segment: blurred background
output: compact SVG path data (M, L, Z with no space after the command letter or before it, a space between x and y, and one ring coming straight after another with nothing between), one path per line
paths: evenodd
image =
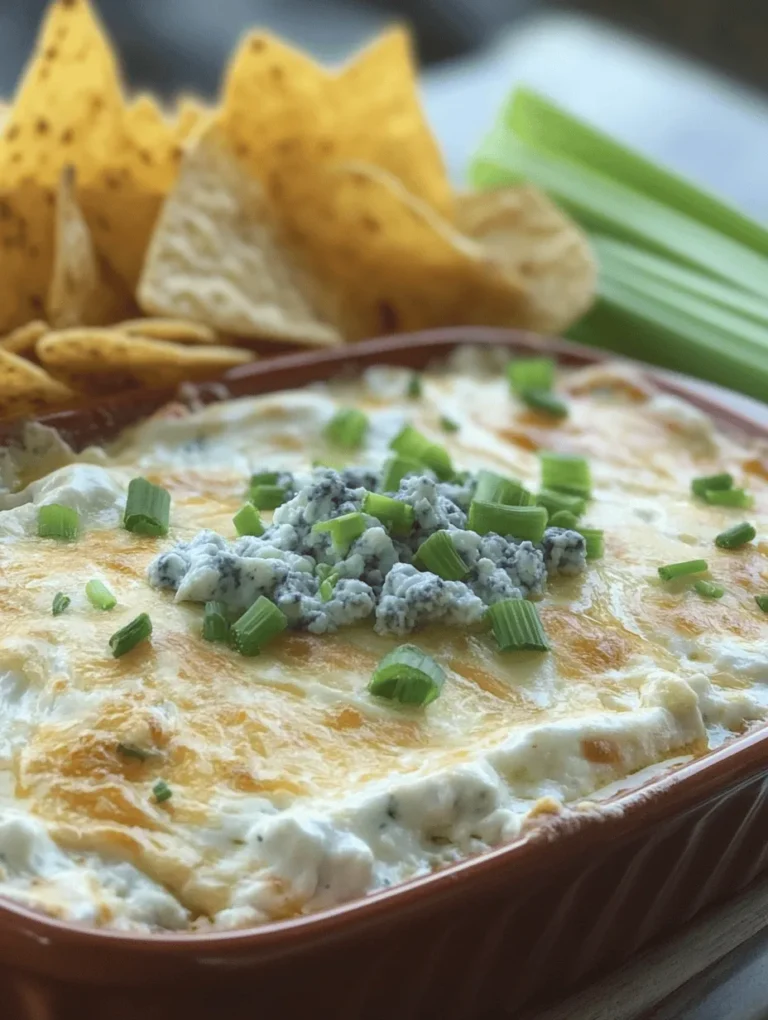
M269 27L333 64L394 19L406 19L415 30L423 71L424 100L456 181L460 183L469 157L515 83L527 82L618 136L709 186L761 219L768 219L768 188L765 184L768 145L768 0L549 0L233 0L95 0L121 51L129 82L169 95L181 89L214 96L225 59L242 30L254 24ZM10 95L31 44L46 0L0 0L0 95Z

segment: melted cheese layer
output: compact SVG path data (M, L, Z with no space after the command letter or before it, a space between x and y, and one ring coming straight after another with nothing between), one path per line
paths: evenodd
M768 624L752 595L768 589L768 473L765 451L736 437L720 435L696 408L651 392L642 380L608 368L564 375L571 414L557 425L515 403L501 374L465 351L450 368L425 374L422 399L407 399L408 372L381 367L354 381L223 403L192 414L162 414L127 434L107 455L92 450L76 460L56 447L59 467L1 502L0 523L0 892L63 917L129 929L229 927L294 915L361 895L519 835L525 827L661 761L703 752L768 711ZM365 409L373 425L361 463L380 464L390 439L407 420L449 448L458 468L492 468L538 486L538 448L584 453L591 461L595 492L585 522L605 530L607 553L580 577L553 580L539 609L554 652L501 656L490 635L432 627L413 637L447 669L444 693L426 711L403 708L373 700L364 688L379 659L398 642L361 625L328 636L290 633L253 660L200 639L201 609L148 586L146 566L161 550L208 527L230 538L249 474L257 469L306 470L314 459L333 462L321 429L338 407L352 405ZM690 478L729 469L755 494L758 541L734 553L714 548L713 537L744 514L691 499ZM133 535L119 528L128 480L140 473L167 486L173 495L171 533L160 540ZM63 544L36 538L36 506L49 501L78 507L86 531L77 543ZM704 600L685 581L661 584L657 565L702 557L727 590L722 600ZM107 639L140 611L151 614L153 640L118 660L110 656ZM83 589L97 577L119 598L112 613L90 607ZM72 596L70 609L54 619L50 605L57 590ZM157 805L151 787L162 777L174 791L171 800ZM121 754L118 744L153 748L145 762ZM444 414L461 424L458 433L444 434L438 424Z

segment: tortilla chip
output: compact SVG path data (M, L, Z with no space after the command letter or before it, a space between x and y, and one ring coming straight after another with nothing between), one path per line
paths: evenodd
M38 413L70 402L74 396L71 390L48 374L45 370L3 348L0 352L0 416L5 417L13 415Z
M177 101L171 116L171 120L174 139L177 144L182 145L189 140L197 137L203 130L213 115L212 109L195 96L180 96Z
M558 333L564 330L591 306L596 286L596 266L586 235L541 192L529 185L467 194L458 196L456 220L459 229L482 244L488 254L518 281L523 280L526 296L522 317L514 324L534 331Z
M76 163L82 179L96 173L103 154L114 144L122 113L122 98L113 54L86 0L56 0L48 10L35 50L17 92L0 144L0 330L8 330L42 314L53 264L55 196L59 175L65 164Z
M337 73L326 70L306 55L268 34L254 33L245 38L232 59L225 80L219 118L225 136L237 156L255 178L271 184L279 179L288 190L292 179L306 176L307 167L354 160L374 163L400 177L413 193L447 216L451 214L452 194L440 153L420 105L415 73L406 30L396 29L384 34Z
M215 331L204 325L184 319L164 318L154 318L148 317L128 320L116 324L115 328L125 334L192 344L215 344L219 341Z
M260 184L246 175L214 126L185 155L176 187L168 197L149 250L138 290L139 303L147 313L192 319L226 333L247 337L268 337L301 343L322 345L339 343L342 337L316 313L313 292L314 284L282 248L275 223Z
M10 107L7 103L0 101L0 131L2 131L8 118L10 114Z
M511 274L501 272L475 242L464 237L423 202L413 197L395 177L377 168L361 164L341 166L307 175L303 194L295 193L295 203L286 213L286 229L296 250L310 265L328 303L327 313L349 340L443 325L505 325L519 322L524 293Z
M62 171L59 183L57 198L54 259L52 276L48 292L47 307L48 319L54 328L62 328L81 324L87 321L86 310L93 298L99 283L99 272L97 258L88 227L77 203L75 192L75 167L69 166Z
M0 341L0 347L19 356L33 356L37 341L51 329L48 323L42 320L32 320L3 337Z

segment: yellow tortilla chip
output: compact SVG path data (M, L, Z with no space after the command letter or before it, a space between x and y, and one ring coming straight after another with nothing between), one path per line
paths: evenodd
M43 369L3 348L0 352L0 417L36 413L69 403L75 396L70 389L52 377Z
M444 215L451 215L452 195L440 153L421 108L407 33L399 28L383 35L338 73L327 71L306 55L264 32L246 36L232 59L226 77L219 117L224 134L236 155L256 178L269 184L274 197L278 183L289 192L292 179L306 177L309 167L353 160L374 163L400 177L409 189Z
M238 336L273 338L308 344L333 344L342 341L339 333L315 312L314 284L281 245L278 230L260 184L245 174L215 127L209 129L184 158L177 185L167 199L150 246L138 290L139 304L150 314L183 317Z
M99 271L97 258L88 227L77 203L75 192L75 167L69 166L62 171L57 194L54 261L47 302L48 319L54 328L62 328L82 324L87 321L86 310L93 299L99 284Z
M23 356L33 355L37 341L51 329L48 323L42 320L33 320L20 327L0 339L0 346L8 352Z
M135 387L160 387L188 380L207 378L254 359L252 352L238 348L210 345L190 347L163 341L125 335L114 329L69 329L50 333L38 342L36 351L42 365L55 376L83 392L102 392Z
M122 98L113 54L86 0L56 0L48 10L35 50L16 95L0 141L0 330L10 329L42 314L53 264L55 193L61 168L70 163L77 164L81 180L97 173L103 154L111 148L120 128Z
M458 228L481 244L490 257L517 281L522 281L526 295L521 317L515 324L534 331L558 333L564 330L591 306L596 289L596 266L586 235L542 193L530 185L459 195L457 199L456 220Z
M180 145L199 135L213 116L213 110L199 99L193 96L180 96L171 115L172 128L175 142Z
M218 336L215 331L204 325L184 319L147 317L127 320L116 324L115 328L123 334L141 336L154 339L169 340L181 343L200 344L214 344L218 342Z
M365 165L346 165L308 175L303 194L295 193L295 204L286 213L286 228L297 253L307 260L328 303L327 313L349 340L443 325L507 325L519 321L524 293L512 275L499 270L476 242L462 236L427 205L410 195L396 178L377 168Z

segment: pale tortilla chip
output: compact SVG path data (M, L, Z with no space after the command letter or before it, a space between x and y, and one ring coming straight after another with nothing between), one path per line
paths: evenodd
M64 328L82 324L87 321L86 310L93 299L99 284L99 271L97 257L88 227L78 205L75 194L75 167L69 166L62 171L57 192L54 261L47 302L48 319L54 328Z
M455 220L459 229L482 244L488 255L525 286L526 298L520 319L513 324L535 331L557 333L564 330L591 306L596 290L596 264L587 239L580 229L541 192L529 185L458 195Z
M69 388L52 377L43 369L3 348L0 352L0 417L36 413L69 403L75 396Z
M3 337L0 341L0 347L11 353L21 356L28 356L33 355L37 341L51 329L48 323L42 320L32 320Z
M36 352L40 361L55 377L64 380L76 390L90 393L109 392L137 387L160 387L188 380L207 379L230 368L254 360L253 353L244 349L213 345L189 346L123 334L113 329L70 329L49 333L37 343Z
M148 313L186 318L237 336L272 338L306 344L325 345L341 343L341 335L315 311L314 284L282 246L274 219L260 185L242 170L216 128L210 128L184 157L177 185L167 199L149 249L137 293L140 305Z
M127 320L117 323L115 329L125 334L189 344L215 344L219 342L218 334L207 326L184 319L147 317Z
M307 173L303 190L293 189L293 203L284 210L287 230L297 253L308 262L328 303L327 312L348 339L355 339L445 325L507 325L519 322L524 295L513 275L499 271L478 243L464 237L423 202L413 197L395 177L375 167L359 164Z

